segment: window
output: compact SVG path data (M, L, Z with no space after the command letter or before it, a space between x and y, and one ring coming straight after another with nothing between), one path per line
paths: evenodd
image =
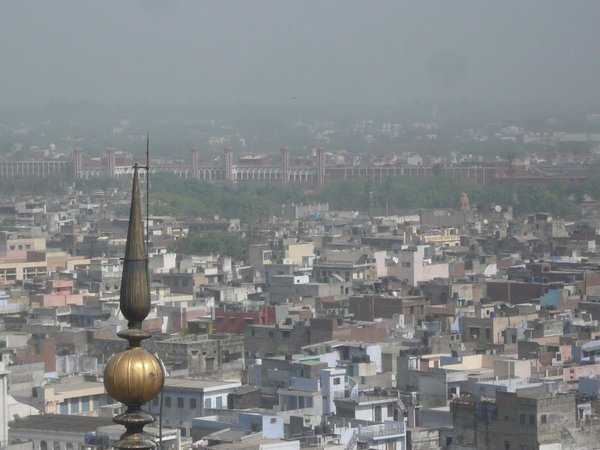
M72 399L71 400L71 414L78 414L79 412L79 400L78 398L74 398Z
M171 397L167 396L166 398L165 396L165 407L171 407Z
M401 267L404 268L409 268L411 267L411 263L409 262L402 262Z
M504 445L505 450L510 450L510 441L506 441L505 440Z
M524 414L520 414L520 423L523 424L525 423L526 415Z
M492 335L491 330L490 328L486 328L485 330L486 340L491 340Z
M158 406L159 402L159 401L158 397L155 397L152 402L153 406Z
M15 245L10 245L10 250L15 250ZM43 440L42 442L44 442Z
M212 407L211 400L212 399L209 398L205 399L204 404L204 408L210 408Z
M63 415L67 415L68 413L68 405L66 401L63 401L60 405L60 414Z
M338 377L337 377L333 379L333 384L336 385L340 385L341 383L341 379Z
M181 409L182 408L184 407L184 399L180 397L178 397L177 400L177 407Z
M191 398L190 401L190 409L195 410L197 407L197 402L195 398Z
M382 406L378 405L376 406L375 407L374 416L374 420L376 421L380 421L382 420L381 407Z
M547 416L544 414L542 414L540 420L541 418L541 424L546 424L547 422Z
M394 415L394 406L393 404L389 404L387 407L387 414L388 418L393 417Z
M533 415L529 415L529 423L531 424L535 424L535 416Z
M90 405L89 396L88 398L87 396L82 398L82 412L86 412L90 411Z
M223 406L222 396L220 396L216 398L216 408L222 408Z

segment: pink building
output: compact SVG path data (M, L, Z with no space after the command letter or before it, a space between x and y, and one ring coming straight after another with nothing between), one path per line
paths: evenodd
M402 280L406 280L406 283L412 286L417 286L419 282L428 281L437 278L449 278L449 265L447 262L437 263L425 257L425 250L426 246L418 246L403 250L394 255L388 262L387 269L387 275L396 277Z
M72 280L48 280L46 283L46 292L42 294L35 294L31 296L31 303L37 303L43 307L60 307L70 305L83 305L83 295L73 293L74 283Z
M580 377L591 377L600 375L600 364L590 364L586 365L567 367L563 368L563 380L567 385L572 384L577 384Z

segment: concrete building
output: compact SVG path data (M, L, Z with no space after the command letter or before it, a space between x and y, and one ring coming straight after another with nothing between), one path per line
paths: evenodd
M290 386L285 388L280 388L277 390L279 411L304 410L303 414L309 414L313 416L321 416L323 413L323 402L320 381L320 379L297 378L293 377Z
M190 379L166 378L162 394L163 402L163 419L165 426L179 428L183 438L191 435L192 419L205 415L205 410L218 409L228 409L228 395L241 386L241 382L230 382ZM156 397L152 402L151 408L154 413L159 411L160 403L160 397Z
M431 257L427 258L425 254L426 246L413 247L394 253L391 258L386 262L387 276L393 276L405 281L406 285L417 286L420 282L432 280L436 278L449 278L449 264L446 262L434 262Z
M0 233L0 255L9 259L26 259L28 251L46 251L46 237L36 236L32 233L10 232L4 231Z
M76 415L81 416L97 416L100 414L101 406L112 403L101 382L83 381L79 382L66 382L58 384L48 384L42 387L34 388L34 394L32 400L32 406L38 409L44 414Z
M156 342L158 353L167 368L180 369L188 369L192 375L223 372L225 364L237 361L243 356L244 348L244 338L236 335L219 334L211 335L196 335L171 338Z
M356 431L356 435L357 449L395 450L404 450L407 448L406 435L406 425L404 421L387 421L382 424L377 424L362 426Z
M23 418L11 422L8 431L11 444L7 449L23 450L27 449L38 450L76 450L81 449L98 450L112 448L123 432L123 426L113 424L111 417L72 417L48 414ZM162 442L159 438L160 434L158 426L148 426L144 429L154 440L161 443L161 448L165 450L181 450L181 438L178 429L162 428Z
M100 426L112 425L112 419L108 417L67 417L51 414L24 417L9 423L8 432L10 443L31 442L34 450L74 450L83 448L90 433L95 433Z
M355 395L348 398L341 398L335 399L336 409L336 415L343 417L379 423L389 421L396 421L401 420L401 411L399 405L399 400L397 396L370 395L366 393L363 395Z
M515 392L497 392L495 401L472 398L458 398L453 401L451 407L453 418L454 435L451 449L507 450L524 448L535 449L561 449L562 433L576 425L575 395L552 392L546 386L520 389Z

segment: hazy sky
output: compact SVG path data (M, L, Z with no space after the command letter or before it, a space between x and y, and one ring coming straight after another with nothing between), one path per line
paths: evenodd
M43 104L51 100L165 104L292 104L401 104L413 102L566 103L573 105L593 105L600 100L600 0L561 0L361 0L213 0L0 0L0 105Z

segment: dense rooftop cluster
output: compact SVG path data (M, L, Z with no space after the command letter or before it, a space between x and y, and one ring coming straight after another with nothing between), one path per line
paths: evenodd
M456 200L456 208L404 211L381 216L344 211L329 203L284 205L280 214L255 223L211 217L150 216L148 224L151 307L143 326L153 337L142 345L164 362L167 378L161 393L144 407L161 420L147 430L167 448L284 448L317 447L350 450L362 448L538 448L562 444L562 448L590 448L598 436L600 377L600 260L596 245L600 238L600 224L592 217L570 222L545 212L519 216L510 206L477 207L464 192ZM85 195L72 188L65 197L20 197L0 208L4 225L0 233L0 401L0 443L31 442L35 448L110 448L123 430L109 420L123 409L105 390L101 378L108 360L125 346L116 334L128 327L118 305L128 224L116 211L128 202L128 192L117 188ZM176 244L195 234L217 236L249 238L247 252L233 256L226 251L183 251Z

